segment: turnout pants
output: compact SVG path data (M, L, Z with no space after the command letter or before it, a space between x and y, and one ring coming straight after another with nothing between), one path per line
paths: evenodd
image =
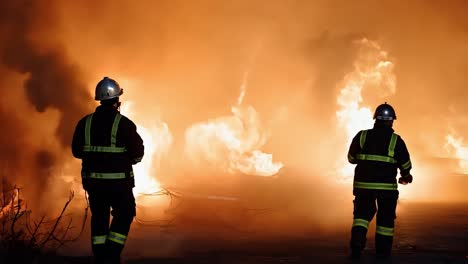
M136 207L135 200L131 187L111 188L106 188L102 186L98 188L88 188L90 209L92 214L91 219L91 230L92 250L96 260L99 263L105 262L108 263L119 263L121 253L124 247L131 224L136 213ZM112 214L112 222L109 221Z
M354 204L354 209L353 213L354 217L351 234L350 246L353 251L362 251L365 247L367 233L369 224L377 211L377 217L375 241L376 252L377 256L387 257L391 255L394 230L394 221L396 217L396 209L399 191L395 190L379 190L355 189L354 192L355 197Z

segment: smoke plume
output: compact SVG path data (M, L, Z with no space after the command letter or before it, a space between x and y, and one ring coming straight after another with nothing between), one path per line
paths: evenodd
M10 179L16 184L25 184L30 179L29 188L40 189L45 187L51 175L47 172L64 161L62 152L69 148L75 124L81 116L90 110L90 97L77 65L68 58L64 46L58 39L56 35L57 15L54 1L1 1L0 6L0 64L4 78L1 83L0 89L3 105L0 112L0 120L3 124L0 139L2 145L1 164L10 171L4 174L15 174L15 179ZM50 134L43 132L45 127L53 127L54 131ZM59 112L56 119L45 111ZM44 113L43 117L37 120L38 113ZM53 146L52 142L58 142L58 146Z

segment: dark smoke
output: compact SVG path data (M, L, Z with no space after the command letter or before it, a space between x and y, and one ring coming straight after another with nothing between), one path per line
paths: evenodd
M39 40L34 40L33 35L44 28L49 29L54 26L53 19L54 15L53 8L54 4L50 1L1 1L0 6L0 39L3 43L0 49L0 62L10 70L19 73L27 74L24 86L28 100L34 105L37 111L42 112L50 108L58 109L62 114L56 133L64 147L69 146L75 123L81 116L89 110L87 103L90 99L78 70L68 59L59 43L45 44L47 39L54 36L39 36Z
M62 152L69 153L68 149L70 145L74 127L79 118L91 110L91 99L87 91L78 67L73 64L67 56L64 47L55 34L58 18L55 1L0 1L0 69L3 77L0 81L0 91L3 97L4 103L0 108L0 121L2 125L0 158L1 177L12 185L16 185L23 188L28 200L33 203L39 203L53 175L53 168L60 168L66 156ZM55 120L42 119L38 121L33 118L48 110L59 111L58 126ZM53 134L43 134L49 129L41 129L51 127L56 127ZM50 149L57 140L59 148ZM24 93L17 93L20 89L24 89ZM44 140L47 145L41 146ZM22 97L14 97L16 93ZM21 77L21 82L16 81Z
M0 161L3 163L0 163L1 169L4 170L7 166L7 160L11 159L11 162L14 162L16 157L18 157L24 144L23 140L24 136L24 128L12 112L7 110L0 103L0 122L2 125L2 132L0 138L0 145L2 146L0 149ZM15 157L12 160L11 157Z

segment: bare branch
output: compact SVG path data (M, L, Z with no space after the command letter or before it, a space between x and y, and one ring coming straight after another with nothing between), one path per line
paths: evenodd
M74 197L74 192L72 191L71 190L70 195L68 200L65 204L62 210L53 227L50 231L48 236L43 241L40 246L40 248L43 248L45 245L51 238L54 234L54 233L62 218L68 206L73 199Z
M39 222L40 223L35 224L35 226L36 226L34 231L31 235L30 241L29 245L32 246L36 245L37 241L36 236L38 232L38 231L42 224L45 218L45 216L42 216Z
M15 231L15 225L19 218L20 212L21 212L20 195L20 189L15 186L14 190L15 189L16 190L18 203L17 202L16 212L11 225L11 230L10 230L14 240L18 239L17 238ZM13 202L15 198L16 200L15 194L12 199Z

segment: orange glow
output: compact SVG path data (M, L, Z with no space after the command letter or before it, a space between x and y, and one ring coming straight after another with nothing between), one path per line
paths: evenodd
M453 134L448 134L446 138L446 148L449 153L449 154L453 155L454 158L458 159L459 172L464 174L468 174L468 146L464 143L463 138L457 136Z
M250 107L233 107L232 110L233 115L219 118L203 123L196 124L189 128L186 133L186 153L193 161L198 162L206 161L231 173L235 173L239 172L251 175L266 176L270 176L275 174L283 167L282 163L276 163L272 161L272 155L260 151L259 148L265 143L265 136L260 129L257 113L254 108Z
M10 217L10 216L15 214L17 209L19 208L15 208L18 206L18 200L19 194L17 189L16 188L13 192L12 196L10 201L3 201L2 199L2 203L0 209L0 219L2 219L4 217ZM5 198L6 197L2 198L5 199Z
M161 188L159 183L155 177L155 173L159 167L159 161L164 154L168 151L172 143L172 136L167 124L163 122L154 123L152 126L149 126L151 119L143 119L143 122L135 122L137 126L137 130L144 142L145 150L145 155L142 161L134 166L135 182L134 195L139 196L145 194L150 194L158 192ZM132 110L134 103L130 101L122 105L122 113L132 119L135 117ZM138 118L134 120L139 120Z
M188 128L185 135L186 142L185 151L189 158L196 163L201 164L207 163L230 173L243 173L248 175L267 176L275 175L284 165L279 162L273 162L272 154L263 153L260 149L266 142L266 135L261 126L259 118L255 109L251 106L242 106L246 91L247 82L249 71L245 71L240 89L241 91L237 101L237 106L233 106L231 109L233 115L218 118L202 123L195 124Z
M344 88L341 89L337 99L339 108L336 114L338 121L340 127L344 128L345 132L347 147L358 131L365 129L371 128L373 124L372 110L367 105L362 94L364 89L372 89L372 95L377 95L384 98L395 93L396 87L396 78L393 72L393 63L387 59L387 53L381 50L380 46L375 42L364 39L358 42L360 52L354 64L354 70L345 76L343 83ZM346 163L340 165L339 174L343 176L345 181L351 181L354 169L354 165Z

